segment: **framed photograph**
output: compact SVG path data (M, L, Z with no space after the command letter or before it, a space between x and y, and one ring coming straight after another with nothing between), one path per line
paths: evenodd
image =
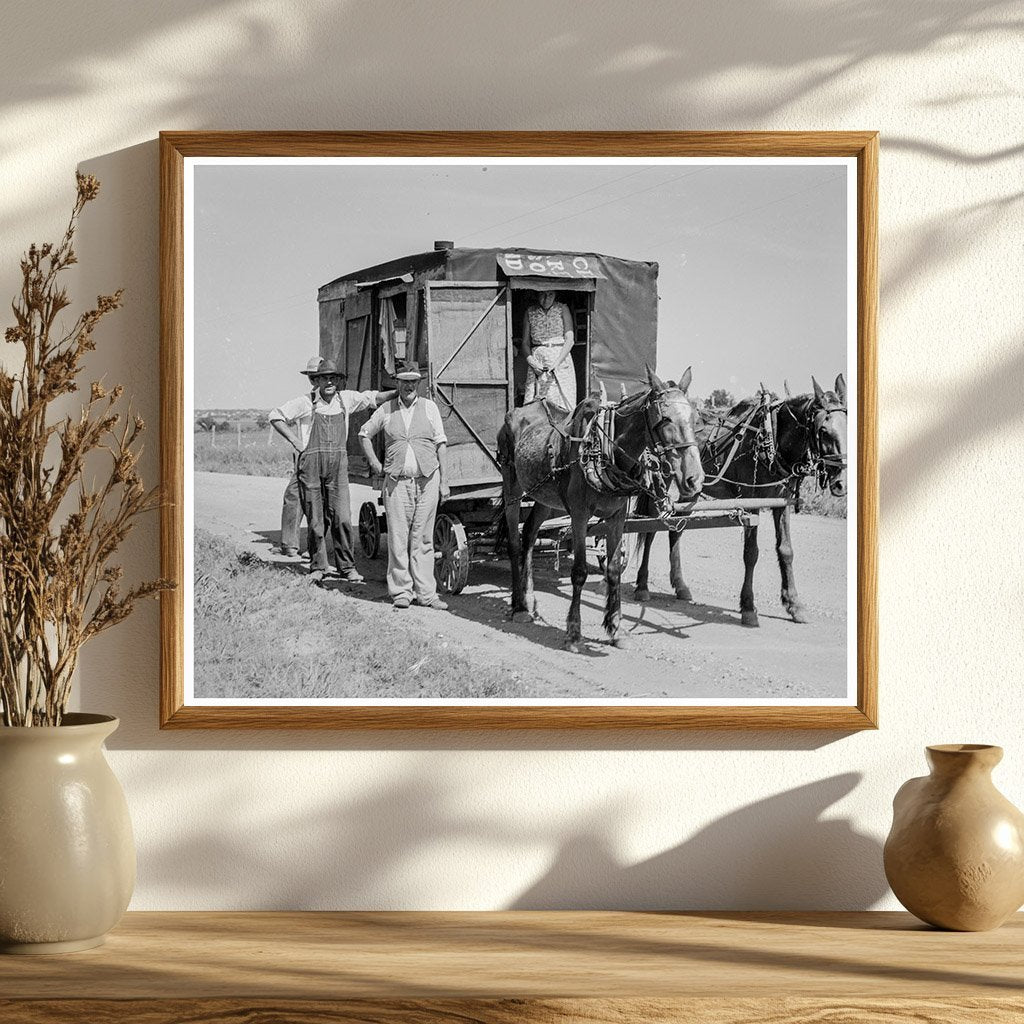
M877 133L166 133L161 134L162 571L179 585L163 595L161 726L173 728L732 728L852 730L877 727L876 457Z

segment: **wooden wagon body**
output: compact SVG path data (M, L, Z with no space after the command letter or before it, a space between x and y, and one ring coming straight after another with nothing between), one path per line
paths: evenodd
M604 384L612 397L647 385L646 367L656 368L658 264L591 253L527 249L459 248L438 241L433 251L406 256L340 276L318 289L320 354L335 361L348 375L346 387L356 390L385 389L395 365L407 359L418 361L427 377L426 393L438 404L448 437L447 460L451 497L439 507L435 537L439 585L444 592L458 592L466 583L473 554L493 550L495 524L501 504L501 476L495 438L507 412L522 401L527 368L518 351L525 311L537 291L554 289L571 310L575 339L572 357L580 397ZM370 557L379 553L386 524L379 502L363 504L359 514L360 543ZM371 476L356 435L370 413L352 416L348 444L350 480L379 488L382 481ZM686 516L694 525L727 525L747 512L724 507ZM664 522L638 521L626 525L631 532L666 529ZM554 520L548 531L556 534L564 524Z

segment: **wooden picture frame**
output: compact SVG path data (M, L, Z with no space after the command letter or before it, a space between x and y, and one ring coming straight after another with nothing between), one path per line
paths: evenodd
M877 728L877 570L878 468L876 431L877 213L878 134L874 132L163 132L160 136L161 421L163 505L161 523L162 573L180 586L161 595L161 728L498 729L804 729L855 730ZM437 704L310 706L299 703L198 705L186 699L186 633L188 588L186 583L185 475L186 387L186 250L185 185L189 160L226 157L235 158L506 158L699 158L710 162L720 158L831 158L851 161L850 195L856 200L856 238L850 240L856 263L855 302L856 353L848 352L848 365L856 377L856 628L855 695L850 688L842 703L809 704L784 702L680 704Z

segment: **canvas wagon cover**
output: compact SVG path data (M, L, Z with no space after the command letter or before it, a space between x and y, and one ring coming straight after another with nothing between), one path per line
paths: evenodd
M454 249L448 251L448 277L454 280L500 280L506 277L498 262L498 254L513 253L525 255L585 257L601 276L596 281L591 322L590 356L592 383L599 379L609 385L623 383L632 391L638 383L646 383L645 363L655 369L657 341L657 263L626 260L593 253L570 253L531 249L511 248L507 249ZM552 287L557 290L564 279L557 275L550 275Z
M489 281L516 280L507 275L499 259L511 254L525 258L534 255L545 257L582 257L594 268L594 283L590 346L592 385L599 379L611 387L622 381L631 391L646 381L645 364L656 368L658 298L657 293L658 263L634 261L593 253L570 252L509 247L481 249L457 248L411 255L341 276L320 289L319 297L322 302L339 294L346 282L359 283L396 278L405 274L418 275L425 272L450 280L469 281ZM543 273L530 269L531 277L550 277L553 289L566 288L581 281L580 272L569 274ZM515 266L506 259L506 266Z

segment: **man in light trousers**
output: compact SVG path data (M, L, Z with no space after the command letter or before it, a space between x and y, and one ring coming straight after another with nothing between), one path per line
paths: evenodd
M408 364L395 375L399 390L399 397L380 406L358 433L371 473L384 476L383 498L386 511L389 561L387 578L389 592L395 609L408 609L414 599L420 606L446 611L448 605L437 596L434 569L433 533L438 502L448 497L445 460L447 440L439 412L434 402L417 394L422 375L417 364ZM381 430L384 434L385 454L383 467L374 450L372 440Z

